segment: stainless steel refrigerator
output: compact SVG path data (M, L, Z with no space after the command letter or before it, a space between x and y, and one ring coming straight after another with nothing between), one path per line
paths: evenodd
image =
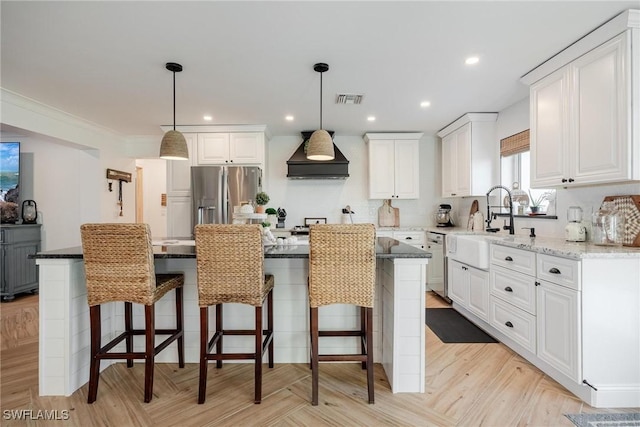
M262 173L260 167L226 166L192 166L191 171L192 209L192 229L196 224L209 223L227 224L232 223L233 207L255 199L256 194L261 191Z

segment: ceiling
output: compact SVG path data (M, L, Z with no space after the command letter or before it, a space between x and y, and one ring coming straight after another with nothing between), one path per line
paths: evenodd
M290 1L286 2L212 1L87 1L1 1L1 87L127 136L162 134L160 126L172 123L172 73L164 68L167 61L183 64L184 72L176 74L176 120L179 125L218 124L265 124L272 135L299 135L299 131L318 129L320 122L320 74L313 70L314 63L325 62L331 67L323 76L323 127L342 135L361 135L366 132L419 131L433 134L466 112L497 112L528 96L528 88L518 81L520 77L565 47L624 10L639 7L638 1L475 1L471 2L445 1L384 2L380 1ZM336 93L364 94L361 105L336 105ZM465 57L476 54L481 60L476 66L465 66ZM421 101L431 101L431 107L420 108ZM202 118L206 113L214 118L209 123ZM294 121L286 122L285 115L294 115ZM366 120L371 114L377 118L373 123Z

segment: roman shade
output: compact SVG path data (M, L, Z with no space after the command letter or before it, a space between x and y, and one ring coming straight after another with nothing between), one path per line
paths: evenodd
M530 143L530 133L529 129L503 139L500 142L500 153L501 157L509 156L529 151Z

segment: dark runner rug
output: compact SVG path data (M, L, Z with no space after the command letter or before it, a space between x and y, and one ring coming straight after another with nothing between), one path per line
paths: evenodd
M486 333L455 310L451 308L426 308L426 325L445 343L496 343L499 342Z
M640 426L640 412L635 413L620 413L580 414L565 414L566 417L579 427L623 427Z

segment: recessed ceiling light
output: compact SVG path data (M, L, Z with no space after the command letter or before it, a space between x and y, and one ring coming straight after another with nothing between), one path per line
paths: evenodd
M290 115L286 115L288 116L285 116L285 120L289 121L293 121L294 120L294 116Z
M465 60L465 64L469 65L473 65L478 63L479 61L479 57L475 56L471 56L473 57L469 57Z
M206 121L210 121L212 120L212 116L208 115L204 115L203 118Z
M423 108L429 107L432 104L428 101L424 101L420 103L420 106Z
M376 120L376 117L374 116L368 116L367 119L368 121L372 122Z

